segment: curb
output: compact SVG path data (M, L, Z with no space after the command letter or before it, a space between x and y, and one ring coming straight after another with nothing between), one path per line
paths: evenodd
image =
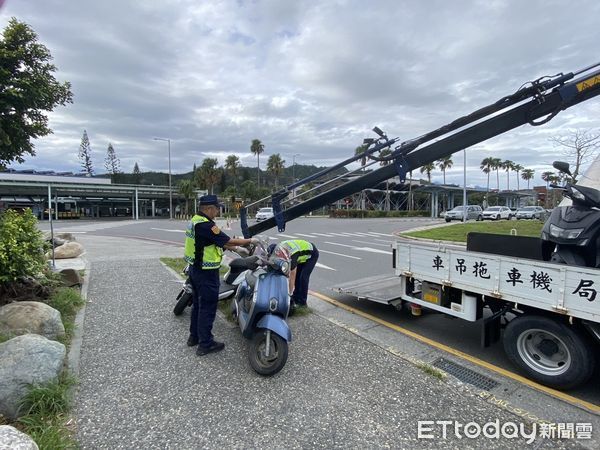
M85 273L83 282L80 293L81 296L84 301L84 304L78 312L75 318L75 327L69 350L67 357L67 366L69 371L73 376L77 377L79 373L79 367L81 346L83 337L83 328L87 303L87 295L89 287L89 281L91 273L91 265L88 260L82 258L85 264Z

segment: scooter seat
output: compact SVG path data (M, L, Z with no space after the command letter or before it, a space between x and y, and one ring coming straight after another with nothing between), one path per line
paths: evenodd
M237 269L241 271L249 269L250 270L255 270L258 266L258 262L259 258L256 256L248 256L250 257L238 258L231 261L229 265L232 270Z

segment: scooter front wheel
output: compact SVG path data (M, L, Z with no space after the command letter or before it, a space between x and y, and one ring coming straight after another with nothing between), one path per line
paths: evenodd
M261 329L253 336L249 351L249 359L251 367L259 374L265 376L272 376L281 370L284 366L287 360L288 354L288 345L287 341L275 333L269 330Z

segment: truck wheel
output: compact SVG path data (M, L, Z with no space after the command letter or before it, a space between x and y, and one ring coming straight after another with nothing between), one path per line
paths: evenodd
M581 385L591 377L595 368L595 355L586 336L573 327L544 316L525 316L514 318L509 324L504 331L503 343L506 354L527 376L548 386L560 389L570 389Z

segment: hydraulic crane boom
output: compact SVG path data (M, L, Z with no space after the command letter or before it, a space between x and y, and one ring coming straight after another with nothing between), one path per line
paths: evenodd
M379 135L379 139L365 139L366 149L364 153L348 159L330 168L299 181L272 195L274 217L248 227L247 222L247 208L241 208L241 223L243 235L247 238L276 226L283 232L285 228L285 223L296 218L362 190L376 185L397 175L404 181L407 173L429 163L451 155L456 152L528 123L535 126L545 124L561 111L594 97L600 94L600 63L574 73L560 74L553 77L544 77L534 81L511 95L502 98L496 102L415 139L403 142L395 148L389 156L377 158L374 154L395 144L400 138L389 139L377 126L373 130ZM366 156L374 161L390 161L391 164L384 166L353 180L330 189L284 210L280 202L298 187L324 176L336 169ZM422 145L439 137L443 137L435 142Z

